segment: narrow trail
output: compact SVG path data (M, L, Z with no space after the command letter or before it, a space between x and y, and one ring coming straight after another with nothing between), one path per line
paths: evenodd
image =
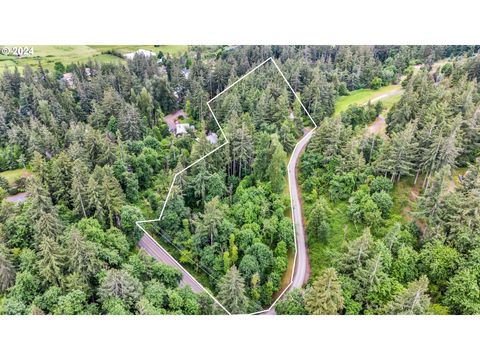
M397 89L399 90L395 90L387 92L379 96L375 97L368 101L371 103L374 103L379 101L385 98L403 93L403 89ZM368 102L364 104L366 105Z

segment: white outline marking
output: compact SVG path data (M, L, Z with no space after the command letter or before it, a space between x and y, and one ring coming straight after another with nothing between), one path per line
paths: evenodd
M317 125L290 84L272 57L270 57L255 67L228 86L222 91L207 102L207 105L216 123L220 130L225 141L220 145L205 155L195 161L174 175L170 188L158 219L137 221L136 225L151 239L185 272L213 299L215 303L219 305L227 314L232 315L202 284L197 281L195 277L190 274L176 259L149 234L140 224L160 221L163 215L167 203L170 197L172 189L176 180L177 176L229 143L229 142L213 111L211 108L210 103L222 94L249 75L268 62L271 61L279 72L284 80L307 115L315 127L302 137L296 144L291 154L293 154L300 143L302 139L313 134L317 127ZM293 264L292 272L289 285L285 288L270 306L266 309L249 314L253 315L267 312L274 308L277 302L292 286L298 252L295 223L293 204L290 182L289 187L291 207L293 233L294 237L295 253ZM287 170L292 159L292 155L287 165Z

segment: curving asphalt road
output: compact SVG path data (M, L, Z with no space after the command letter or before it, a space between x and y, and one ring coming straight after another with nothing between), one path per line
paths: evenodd
M201 284L187 271L183 267L162 247L153 239L145 233L139 242L138 246L145 251L150 255L156 259L156 260L176 268L181 271L183 276L180 285L181 287L189 285L195 293L200 293L206 291Z
M305 229L302 212L301 196L297 179L297 167L300 157L311 138L315 130L311 130L298 142L291 156L288 166L288 173L289 187L293 212L293 220L294 224L297 250L294 272L290 289L300 288L308 281L310 270L306 242Z

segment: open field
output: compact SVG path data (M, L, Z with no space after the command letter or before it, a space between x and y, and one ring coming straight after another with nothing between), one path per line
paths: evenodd
M335 116L346 110L349 106L353 104L362 105L370 101L383 96L380 100L385 104L389 98L391 93L392 97L399 95L397 91L401 91L401 85L388 85L377 90L367 89L361 89L353 91L348 95L341 97L336 101L335 108ZM399 98L398 96L397 102Z
M27 176L31 175L31 173L27 171L22 168L23 169L7 170L9 171L0 172L0 176L6 178L10 185L13 185L16 180L23 176Z
M24 66L28 65L34 68L38 67L39 61L45 69L53 70L55 62L61 62L65 65L73 63L86 62L90 59L96 61L107 63L116 63L125 62L125 60L110 54L104 54L108 51L116 51L123 54L141 49L150 50L156 52L161 51L165 54L169 54L176 56L185 52L188 50L188 46L182 45L162 45L158 46L150 45L44 45L34 46L34 56L27 56L20 58L9 55L8 56L0 55L0 71L7 69L13 70L17 66L21 72ZM29 44L24 47L30 47Z

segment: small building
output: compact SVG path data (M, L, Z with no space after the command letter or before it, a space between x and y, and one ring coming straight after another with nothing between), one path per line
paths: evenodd
M195 130L194 126L191 125L186 123L176 123L175 131L175 135L177 136L185 134L187 134L189 129Z
M166 75L168 74L167 67L165 65L161 65L159 68L159 71L160 75Z
M216 144L218 142L218 138L217 134L213 132L209 132L209 133L206 138L211 144Z
M176 125L183 119L187 119L187 114L182 110L178 110L164 117L165 122L168 126L170 132L175 133L176 131Z
M186 68L183 68L181 71L181 72L186 79L188 79L190 74L190 70Z
M134 52L128 53L124 55L126 59L133 60L133 59L135 56L136 55L141 55L147 58L149 58L156 55L156 53L155 52L143 49L140 49Z
M67 87L72 88L74 85L73 78L73 74L71 73L64 73L61 79L67 86Z

